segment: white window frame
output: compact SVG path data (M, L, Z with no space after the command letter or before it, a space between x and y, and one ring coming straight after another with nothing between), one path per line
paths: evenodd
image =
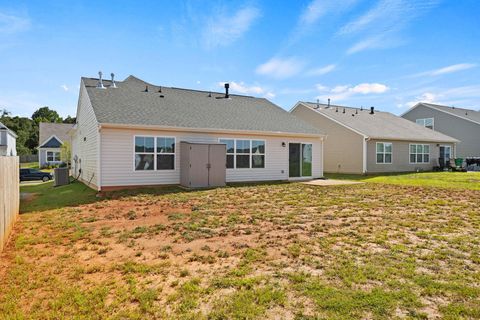
M176 152L177 148L176 137L170 136L156 136L155 139L155 150L154 148L155 154L155 161L154 159L155 165L155 171L174 171L176 167ZM160 154L157 150L157 139L159 138L172 139L174 140L174 152L160 152ZM157 166L157 156L159 155L173 155L174 159L173 160L173 169L158 169Z
M176 165L177 141L175 136L169 136L159 135L161 136L153 135L133 135L133 171L136 172L156 172L154 171L163 172L170 172L176 170ZM136 154L148 154L154 156L154 164L153 170L136 170L135 159ZM135 147L135 141L137 137L140 138L154 138L154 152L136 152ZM174 138L174 143L175 149L174 153L157 153L157 138ZM157 170L157 154L162 155L173 155L174 159L173 164L174 164L173 169L165 169Z
M234 152L232 153L227 153L227 155L233 155L234 161L234 167L232 168L227 168L227 170L246 170L255 169L253 170L261 169L265 169L266 167L266 156L267 144L265 139L247 138L231 138L233 137L227 138L223 137L218 139L218 143L222 143L221 140L233 140L234 142ZM237 140L244 140L249 141L250 148L249 149L249 153L237 153ZM237 168L237 155L248 155L249 157L249 167L247 168ZM263 155L264 157L264 167L262 168L254 168L252 167L253 161L253 155ZM264 143L264 153L257 154L252 152L252 147L253 141L260 141Z
M61 162L61 152L59 151L46 151L46 160L47 164L49 162ZM48 160L49 158L49 153L53 154L52 158L54 159L54 160ZM56 154L58 154L58 160L55 160L55 155Z
M409 145L409 163L412 164L430 164L431 162L431 157L430 152L431 148L430 144L418 143L412 143L410 144ZM422 153L418 153L417 150L417 146L420 145L422 146ZM417 155L418 155L421 154L422 156L422 161L420 162L417 161ZM424 155L428 155L428 157L429 161L427 162L424 161ZM415 162L412 162L411 159L411 155L414 154L415 156ZM425 148L425 146L429 146L428 147L429 152L427 153L424 152ZM413 153L411 152L412 148L412 146L415 146L415 153Z
M386 164L388 165L393 164L393 143L391 142L376 142L375 149L375 156L376 164ZM382 153L377 152L377 148L379 144L383 144L384 146L383 150L384 150ZM383 155L384 162L378 162L378 158L377 155L380 154L384 154ZM385 162L385 156L386 154L390 154L391 158L391 161L389 162ZM385 144L389 144L391 147L391 152L385 152L386 147L385 149Z
M416 119L416 123L426 128L427 128L426 123L427 120L431 120L432 124L432 128L430 129L434 130L435 126L434 125L434 118L418 118L420 119Z

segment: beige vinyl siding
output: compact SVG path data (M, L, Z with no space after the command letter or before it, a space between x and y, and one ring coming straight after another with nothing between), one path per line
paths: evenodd
M457 151L456 156L461 158L470 157L480 157L480 125L453 115L450 115L444 112L421 105L411 110L402 116L404 118L414 122L418 119L425 118L434 118L434 130L440 132L457 139L461 141L456 144Z
M299 104L291 113L316 127L323 132L327 134L327 138L324 141L324 171L334 173L363 173L363 136L312 110Z
M367 143L367 173L398 172L411 172L419 170L424 171L431 171L434 166L438 166L439 148L436 143L416 141L403 141L381 140L369 140ZM430 148L430 163L410 163L410 151L409 153L410 144L427 144ZM376 164L376 142L383 142L392 143L392 164ZM454 145L450 143L438 143L440 145L444 145L451 146L453 154L454 150Z
M89 98L83 83L81 83L80 95L79 97L77 117L77 127L73 135L72 142L72 157L76 156L81 160L76 167L74 161L72 159L72 166L74 166L74 170L75 178L79 173L80 167L82 170L79 179L88 184L90 181L90 187L97 188L99 175L97 167L98 159L98 143L99 139L98 124Z
M227 169L226 174L227 182L282 180L288 180L288 142L304 142L313 144L313 177L318 178L323 176L321 142L320 138L303 138L277 137L258 135L226 134L215 134L153 130L116 129L103 127L101 131L101 177L102 187L114 186L176 184L180 183L180 141L203 143L218 143L220 138L236 138L266 140L265 168L259 169ZM176 138L175 159L175 170L134 171L134 136L168 136ZM285 147L281 147L283 142L287 143Z

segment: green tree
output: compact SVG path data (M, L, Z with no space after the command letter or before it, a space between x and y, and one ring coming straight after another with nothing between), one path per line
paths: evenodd
M47 106L40 108L33 113L31 118L37 123L42 122L61 123L62 121L63 120L55 110L52 110Z
M71 117L69 114L64 120L63 118L63 123L72 124L74 124L76 121L76 117Z

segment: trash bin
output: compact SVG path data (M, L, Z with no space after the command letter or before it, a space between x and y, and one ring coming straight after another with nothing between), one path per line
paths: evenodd
M68 167L63 167L65 168L55 168L54 171L54 186L60 186L69 184L69 171Z
M462 167L463 161L465 159L461 158L456 158L455 161L455 166L458 167Z

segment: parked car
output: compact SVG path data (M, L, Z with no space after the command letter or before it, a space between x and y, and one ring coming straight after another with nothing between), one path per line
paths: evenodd
M53 177L51 173L45 172L35 169L20 169L20 181L22 181L41 180L45 182L51 180Z

